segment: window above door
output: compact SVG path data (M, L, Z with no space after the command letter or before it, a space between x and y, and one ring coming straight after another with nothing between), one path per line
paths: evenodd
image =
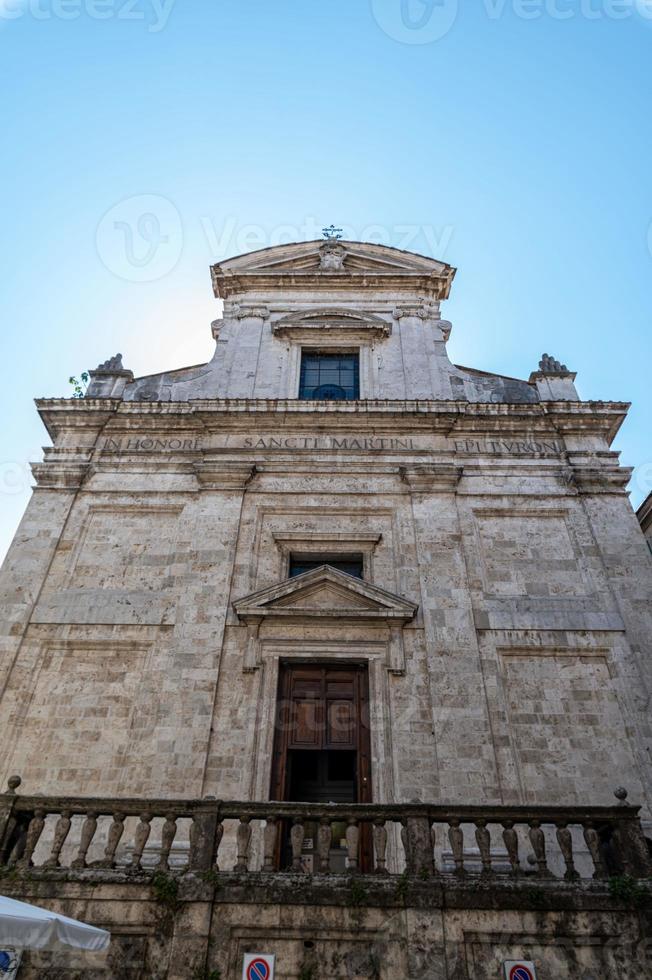
M289 565L289 578L295 577L307 571L326 565L342 571L359 579L363 579L363 555L327 554L312 554L308 555L296 554L291 554Z

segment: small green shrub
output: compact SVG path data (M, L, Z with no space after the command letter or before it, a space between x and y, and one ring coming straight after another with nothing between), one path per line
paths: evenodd
M404 903L406 901L409 887L409 873L407 868L398 878L395 891L396 895L396 898Z
M609 879L609 890L612 897L629 905L639 907L648 904L652 898L652 894L648 888L635 879L628 875L614 876Z
M153 876L152 883L152 887L157 901L172 911L176 911L180 904L178 900L179 884L178 880L162 872L158 872Z
M69 377L69 383L73 388L72 398L81 399L85 397L87 386L88 388L89 376L88 372L82 372L79 379L74 376Z
M368 901L368 893L365 887L357 879L352 879L350 887L350 892L347 904L354 908L359 908L366 905Z

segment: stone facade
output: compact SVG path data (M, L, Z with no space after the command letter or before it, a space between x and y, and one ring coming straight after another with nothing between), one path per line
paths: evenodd
M118 355L96 369L84 400L44 399L36 404L53 443L34 469L35 491L3 567L0 728L6 735L2 770L22 775L22 791L52 795L266 801L270 796L279 670L286 663L363 663L369 671L371 800L391 804L417 800L449 805L608 805L620 783L652 821L650 755L652 559L625 490L630 475L610 447L628 409L621 403L579 401L572 372L547 354L527 381L452 365L445 349L452 326L439 315L456 270L433 260L378 245L307 242L241 256L213 267L213 284L225 312L213 325L216 353L208 364L134 380ZM416 909L390 915L397 937L394 955L415 958L424 920L438 943L475 942L463 965L441 953L439 972L380 972L384 976L490 977L503 945L493 937L514 925L543 949L558 925L532 912L432 912ZM302 351L358 353L359 397L340 401L299 399ZM287 582L290 555L362 555L363 582L323 568ZM291 917L297 938L281 977L300 976L301 918L273 901L252 918L280 929ZM250 906L241 912L237 893L219 928L255 939ZM346 930L336 901L324 920L312 909L334 950ZM622 976L593 952L575 952L588 977ZM596 930L597 919L580 912L560 930ZM240 975L224 949L215 961L225 978ZM571 955L542 976L573 976ZM385 936L386 914L378 910L368 928ZM322 976L373 976L360 971Z

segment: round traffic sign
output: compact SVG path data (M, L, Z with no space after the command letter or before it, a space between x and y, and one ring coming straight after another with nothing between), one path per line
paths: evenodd
M528 966L517 964L511 968L509 980L535 980L531 971Z
M270 974L270 967L266 960L259 958L257 958L250 963L247 968L247 980L269 980Z

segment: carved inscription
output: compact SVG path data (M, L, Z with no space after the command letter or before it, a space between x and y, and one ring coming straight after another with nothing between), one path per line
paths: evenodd
M146 452L195 452L205 449L248 450L376 452L412 452L451 451L468 454L518 456L531 456L562 455L563 448L559 442L546 440L528 441L514 439L456 440L425 438L378 436L281 435L262 434L249 436L231 435L217 437L217 441L194 438L157 438L149 436L135 436L123 439L105 438L102 449L107 452L129 453Z
M102 449L109 452L163 452L196 451L201 448L200 439L186 438L176 438L162 439L146 437L134 437L126 439L116 439L106 438Z
M491 440L485 441L466 440L454 442L455 452L473 452L483 454L529 455L550 454L560 455L562 451L561 445L554 441L521 441Z
M248 437L244 439L243 448L260 449L307 449L381 451L404 450L415 450L419 448L411 438L394 438L370 437L348 438L309 436L295 436L293 437Z

